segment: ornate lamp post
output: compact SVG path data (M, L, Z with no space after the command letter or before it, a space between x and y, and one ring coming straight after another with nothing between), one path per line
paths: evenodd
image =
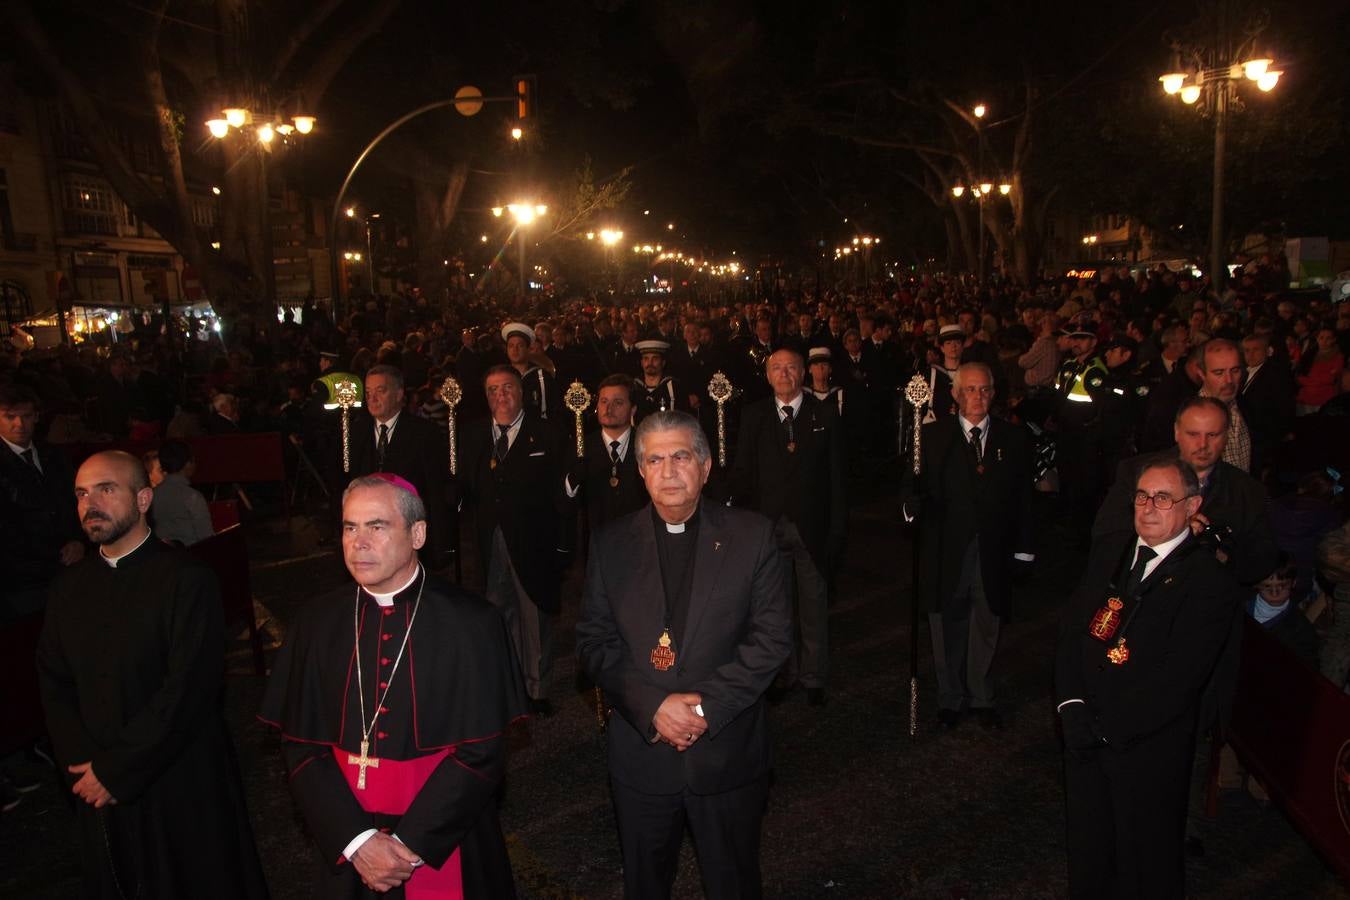
M1258 55L1254 49L1257 38L1264 29L1264 22L1248 31L1248 37L1234 54L1228 51L1226 6L1219 4L1218 46L1203 48L1185 45L1177 41L1172 42L1175 62L1173 70L1158 78L1165 95L1177 97L1185 105L1194 105L1204 97L1207 101L1202 108L1212 109L1214 121L1214 148L1209 270L1213 287L1217 291L1226 279L1224 227L1224 177L1228 113L1231 106L1241 101L1236 89L1239 83L1250 82L1262 93L1268 93L1276 87L1283 73L1271 58ZM1182 59L1190 59L1189 69L1181 64Z

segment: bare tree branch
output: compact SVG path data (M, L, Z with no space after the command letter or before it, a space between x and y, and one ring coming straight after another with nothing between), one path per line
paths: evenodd
M353 53L366 41L378 33L401 0L373 0L342 33L325 44L317 57L297 81L301 102L311 110L316 108L331 82Z
M304 44L332 15L344 0L323 0L312 8L307 16L289 32L274 61L271 78L272 83L280 83L296 54Z

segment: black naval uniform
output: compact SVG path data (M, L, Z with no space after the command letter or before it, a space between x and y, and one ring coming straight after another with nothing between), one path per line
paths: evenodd
M655 387L649 387L641 377L635 379L633 392L634 406L634 425L638 424L649 414L659 411L689 411L688 396L674 378L666 375Z

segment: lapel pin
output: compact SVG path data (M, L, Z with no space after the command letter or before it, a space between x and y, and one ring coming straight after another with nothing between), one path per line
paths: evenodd
M1002 447L996 449L996 460L999 462L1003 462Z
M1173 577L1169 576L1164 580L1163 584L1166 585L1171 584L1173 581Z

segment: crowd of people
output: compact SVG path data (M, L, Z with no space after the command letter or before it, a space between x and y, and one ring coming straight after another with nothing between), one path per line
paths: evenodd
M292 471L323 483L357 603L297 622L275 669L262 717L282 729L293 792L326 861L328 893L434 884L450 870L468 897L510 884L489 788L504 772L502 732L518 715L550 716L554 635L565 569L587 550L577 649L608 710L610 771L629 897L668 893L687 820L709 896L758 896L758 824L769 788L765 708L802 692L812 708L829 703L829 607L847 541L847 498L901 471L899 520L916 528L917 597L927 616L937 683L935 727L1001 729L995 656L1014 590L1048 545L1076 548L1089 560L1082 584L1066 603L1054 688L1066 751L1072 891L1180 897L1186 792L1197 729L1222 737L1236 669L1235 617L1245 612L1343 689L1350 664L1350 543L1340 497L1340 435L1350 431L1350 306L1289 292L1278 260L1241 260L1233 282L1219 293L1184 272L1114 270L1027 287L925 277L812 296L784 291L734 304L688 297L460 298L442 309L415 295L369 299L337 322L320 303L270 323L243 321L212 339L148 326L101 347L14 349L0 359L4 556L27 580L3 613L10 620L41 609L45 595L96 592L123 555L136 559L148 532L187 545L210 534L191 486L189 438L242 431L280 432ZM415 649L472 621L441 662L448 683L471 671L483 690L466 706L416 702ZM81 766L74 791L96 808L138 790L130 779L96 780L97 742L53 728L57 758ZM81 607L68 598L43 636L43 669L53 703L79 688L69 658L88 636L62 621ZM155 450L155 487L134 456L96 454L75 473L58 446L114 442ZM360 394L346 437L339 426L337 386L347 380ZM93 880L144 871L131 851L108 867L100 850ZM440 576L461 570L466 549L482 604ZM348 659L366 660L368 684L346 676ZM1050 533L1034 531L1034 505L1049 511Z

